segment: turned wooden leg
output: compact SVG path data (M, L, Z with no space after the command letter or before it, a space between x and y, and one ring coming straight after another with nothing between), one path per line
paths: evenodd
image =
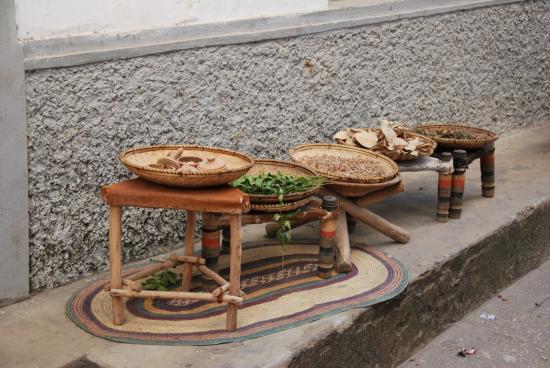
M230 224L231 239L230 242L230 280L229 278L230 285L228 291L229 295L239 296L241 271L241 259L242 255L241 242L241 216L240 215L231 215L229 220ZM227 330L232 331L236 330L237 326L237 312L238 306L234 304L228 304L227 311L227 317L226 326Z
M480 162L481 173L482 189L482 196L485 197L490 198L494 197L495 191L495 152L494 147L491 151L481 157Z
M187 211L186 226L186 230L184 242L184 256L194 256L194 244L196 224L196 211ZM192 278L193 264L186 262L183 264L182 283L182 291L191 291L191 282Z
M122 212L121 207L115 206L109 206L109 256L111 276L111 280L110 285L111 289L122 289L123 285L121 273L121 216ZM114 325L121 325L125 322L125 318L123 304L123 297L119 296L111 296L113 320Z
M319 256L317 274L318 277L325 279L331 278L333 270L334 250L334 242L336 235L336 222L333 218L322 220L320 226L320 237ZM323 209L330 211L335 211L338 207L337 198L330 196L325 196L323 199ZM345 222L345 217L342 218Z
M220 252L220 231L219 229L213 220L212 215L207 213L202 213L202 225L201 229L202 235L202 256L205 260L206 266L216 273L219 273L219 267L218 260ZM204 291L210 292L219 286L213 279L203 274L201 280L203 292Z
M457 219L461 218L462 206L465 181L465 173L468 165L467 158L467 152L463 150L453 150L453 159L454 171L452 177L450 206L449 213L449 217L453 219Z
M451 192L452 182L452 173L448 172L439 172L438 185L438 194L437 215L436 220L443 223L448 221ZM452 159L452 154L448 152L444 152L441 156L441 160L447 162Z
M341 273L349 273L352 269L351 256L350 243L348 229L349 219L344 209L340 209L340 212L336 221L336 254L334 268L336 272Z

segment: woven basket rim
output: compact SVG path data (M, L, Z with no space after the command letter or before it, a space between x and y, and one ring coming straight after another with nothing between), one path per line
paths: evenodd
M249 170L254 164L255 160L250 156L240 152L224 148L186 144L181 145L163 145L141 146L128 148L119 153L118 157L126 166L141 170L144 170L164 175L180 177L182 176L169 169L162 169L152 168L148 166L136 165L128 162L127 157L131 154L160 150L172 150L181 148L185 149L214 152L212 153L220 152L229 155L238 157L249 163L239 168L219 170L203 170L197 173L192 173L186 174L183 176L198 178L207 176L241 172L244 170Z
M311 199L311 196L291 202L285 203L282 205L279 203L251 203L251 210L262 212L262 210L267 212L290 211L301 207L308 203Z
M301 163L295 156L297 152L315 148L323 148L330 150L342 151L342 150L355 152L362 156L374 157L387 163L393 169L391 174L388 174L384 176L371 176L367 177L363 175L351 175L347 177L344 177L319 171L318 174L327 178L345 182L366 183L375 183L390 180L398 174L398 167L395 161L388 157L380 153L372 151L367 149L338 144L324 143L314 143L310 144L303 144L292 147L289 151L289 154L292 160ZM303 163L302 164L308 167L312 172L318 172Z
M488 137L485 139L480 139L476 138L472 139L441 138L437 137L432 137L433 140L439 143L445 144L469 144L480 143L486 144L494 142L499 138L498 135L486 129L466 125L456 124L422 124L416 126L416 129L421 130L448 129L458 128L462 130L473 131L484 134Z

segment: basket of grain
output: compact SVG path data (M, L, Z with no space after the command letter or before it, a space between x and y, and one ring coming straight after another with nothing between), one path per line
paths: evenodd
M311 171L332 181L348 183L381 183L392 179L398 174L398 168L396 163L386 156L367 150L343 145L333 144L303 144L290 149L289 153L293 161L298 162L308 167Z

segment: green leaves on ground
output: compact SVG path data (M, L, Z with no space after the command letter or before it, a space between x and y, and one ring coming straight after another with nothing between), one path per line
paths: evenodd
M267 195L278 195L281 202L282 202L284 196L291 193L302 192L313 188L323 184L323 178L315 176L292 176L277 172L276 174L272 173L267 173L256 175L244 175L230 184L248 194Z
M173 287L177 284L177 276L174 272L169 270L165 270L150 277L145 280L141 285L143 289L148 290L167 291Z

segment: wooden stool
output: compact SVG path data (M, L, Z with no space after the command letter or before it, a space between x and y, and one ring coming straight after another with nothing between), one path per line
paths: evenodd
M199 189L181 189L162 186L138 179L134 179L106 186L101 189L102 198L109 206L109 254L111 277L109 287L112 301L113 323L118 326L125 322L123 297L180 299L228 302L226 328L231 331L235 330L237 325L237 310L243 299L240 295L241 251L241 214L250 210L249 196L237 189L227 186ZM121 274L121 221L122 207L134 207L187 210L187 224L183 255L174 254L165 262L149 266L129 275L123 280ZM205 258L194 256L195 221L197 212L226 214L231 235L230 248L230 278L228 282L207 266ZM142 290L137 280L164 269L175 267L183 263L182 284L183 291L156 291ZM193 266L197 267L200 272L216 282L220 286L209 293L189 292Z
M333 264L334 244L337 233L336 225L339 214L338 206L336 198L328 196L321 199L312 199L303 206L296 210L292 211L294 214L287 219L293 224L305 224L314 221L320 221L320 236L319 259L318 270L317 275L321 278L331 278L334 267ZM227 254L227 245L231 243L232 239L232 235L228 228L229 220L227 216L216 214L210 214L208 215L203 215L203 226L216 231L217 241L211 245L216 246L219 251L219 241L220 228L223 235L221 254ZM254 211L241 215L242 225L245 226L251 224L258 224L269 223L266 228L269 237L275 237L280 225L272 223L274 213ZM207 276L203 276L203 289L207 291L213 290ZM211 253L212 257L211 263L217 267L218 259L216 253ZM203 236L203 249L205 249L204 238Z

